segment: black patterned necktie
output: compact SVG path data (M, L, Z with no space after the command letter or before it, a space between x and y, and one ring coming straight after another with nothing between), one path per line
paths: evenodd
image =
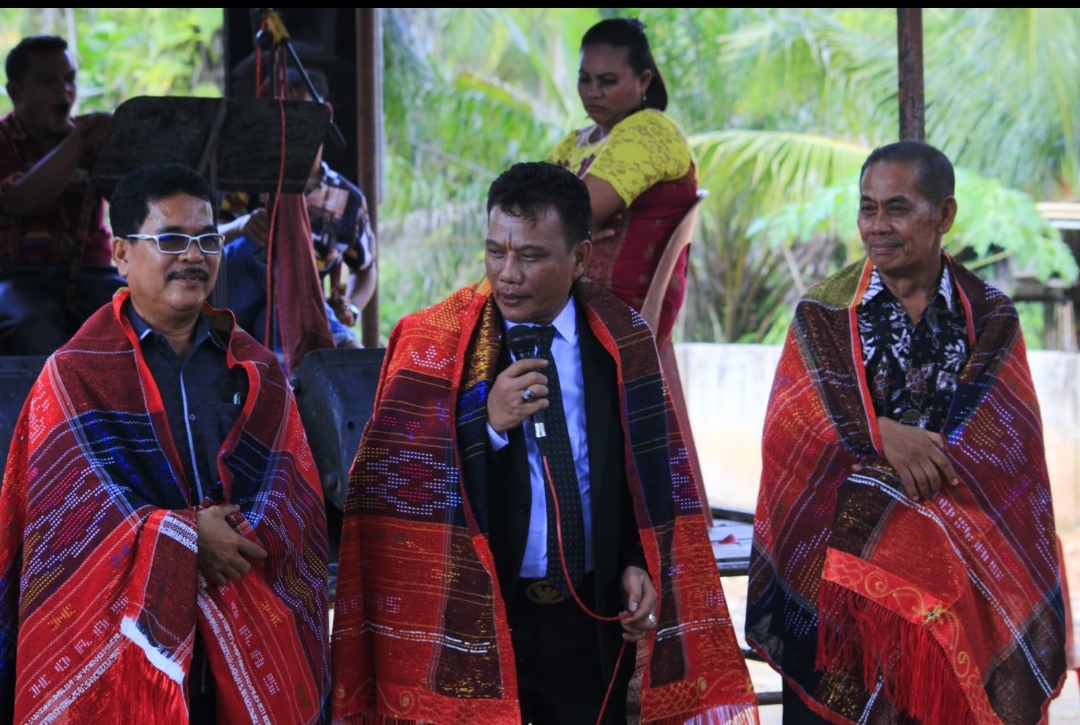
M567 426L558 373L551 349L552 342L556 331L552 325L536 327L539 340L537 355L548 361L548 367L541 371L547 376L549 406L543 416L546 435L537 438L541 453L545 456L557 496L561 521L561 543L556 530L556 515L549 488L545 479L545 490L547 494L547 578L565 596L571 595L564 579L559 554L560 543L565 556L570 583L575 586L581 582L585 572L585 538L581 496Z

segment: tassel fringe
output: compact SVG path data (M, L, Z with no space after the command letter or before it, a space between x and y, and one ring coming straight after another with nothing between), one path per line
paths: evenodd
M891 703L923 723L976 724L977 719L956 677L955 672L943 648L926 627L915 625L876 603L830 582L822 582L819 604L819 636L815 668L822 670L833 668L862 670L864 688L872 691L880 676L883 680L883 694Z
M392 718L368 713L352 715L347 717L334 718L333 725L434 725L426 721Z
M659 720L647 721L647 725L759 725L758 711L755 703L744 703L735 705L728 705L712 708L704 712L689 716L678 716Z
M738 705L730 705L714 708L687 718L683 717L666 718L661 720L649 721L647 725L759 725L758 709L752 702ZM366 713L334 719L333 725L432 725L422 721L397 719Z

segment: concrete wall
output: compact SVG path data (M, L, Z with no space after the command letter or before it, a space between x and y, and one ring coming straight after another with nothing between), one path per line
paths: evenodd
M710 504L754 510L761 469L761 435L767 401L780 351L778 346L689 343L675 346L692 426ZM1031 350L1029 360L1042 412L1048 465L1058 527L1061 532L1080 527L1080 354Z

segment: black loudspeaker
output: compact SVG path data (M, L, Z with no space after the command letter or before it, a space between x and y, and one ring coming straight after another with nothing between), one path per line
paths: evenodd
M358 448L363 429L372 415L376 391L385 351L382 347L356 349L323 349L307 353L296 372L294 387L299 411L320 476L326 500L340 511L344 510L349 471Z
M306 68L320 70L326 75L330 91L329 100L334 110L333 118L348 145L344 148L335 144L327 133L323 159L334 169L358 185L357 122L357 21L355 8L275 8L282 20L297 53ZM254 97L256 89L255 35L262 21L262 10L250 8L224 8L224 44L226 75L226 96L232 98ZM268 55L264 53L261 70L264 79L269 76Z
M4 468L17 421L26 398L43 368L48 356L0 356L0 478Z

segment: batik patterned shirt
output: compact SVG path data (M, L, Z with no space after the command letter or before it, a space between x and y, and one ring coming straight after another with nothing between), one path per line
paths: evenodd
M318 186L305 194L318 266L321 274L343 261L351 271L360 271L370 267L374 259L374 233L370 225L368 209L363 193L347 179L329 167L323 162L322 167L322 177Z
M308 211L317 266L320 276L324 276L342 262L352 271L357 272L370 268L375 258L375 236L370 221L368 207L363 193L350 181L323 162L320 181L315 187L305 193L305 200ZM221 215L225 220L235 219L265 205L265 195L253 195L243 192L232 192L221 196L219 203Z
M957 384L957 379L969 355L968 337L964 312L957 299L948 265L944 263L937 292L917 322L912 322L902 304L885 286L877 269L873 270L869 285L857 309L857 316L867 380L876 415L932 431L940 431L944 426Z

